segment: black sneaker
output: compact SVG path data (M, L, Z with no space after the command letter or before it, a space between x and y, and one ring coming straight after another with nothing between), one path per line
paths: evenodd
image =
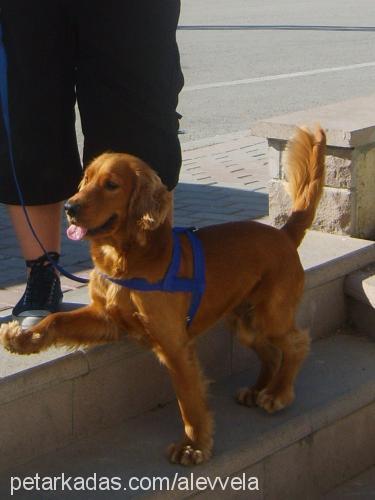
M57 311L62 300L63 296L61 289L60 279L53 267L45 255L33 261L26 261L27 267L29 267L30 271L26 285L26 289L23 295L12 311L13 316L21 325L25 329L29 328L38 323L41 319L49 314ZM59 257L57 253L53 252L49 252L49 256L57 262Z

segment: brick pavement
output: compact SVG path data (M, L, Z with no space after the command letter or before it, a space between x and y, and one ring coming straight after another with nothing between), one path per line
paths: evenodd
M246 132L237 133L183 144L183 164L179 183L175 193L175 225L186 226L201 226L234 220L263 217L268 214L268 203L267 184L269 177L266 159L266 143L264 139L253 137ZM0 310L6 310L13 306L23 292L25 277L24 263L4 206L0 206ZM71 272L85 275L91 265L86 242L74 243L62 235L62 264ZM64 291L70 290L83 286L63 277L62 282ZM65 233L66 223L64 218L62 234Z

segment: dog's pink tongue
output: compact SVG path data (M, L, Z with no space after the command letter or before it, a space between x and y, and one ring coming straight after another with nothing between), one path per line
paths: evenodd
M83 238L87 232L87 229L86 229L73 224L68 227L67 231L67 235L69 239L77 241L83 239Z

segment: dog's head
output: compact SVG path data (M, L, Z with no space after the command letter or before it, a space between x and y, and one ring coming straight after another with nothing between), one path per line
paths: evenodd
M67 232L69 237L76 240L84 238L104 241L117 236L122 239L134 239L143 245L146 232L154 230L164 222L171 208L171 195L158 176L145 162L131 155L114 153L105 153L94 160L88 167L80 184L78 192L66 202L65 208L70 225Z

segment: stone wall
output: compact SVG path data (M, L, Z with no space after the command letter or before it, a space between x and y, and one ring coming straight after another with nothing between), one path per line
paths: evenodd
M272 223L278 227L285 223L291 208L291 201L288 195L282 158L288 140L297 126L310 125L319 122L327 132L326 173L325 186L313 226L315 230L375 240L375 95L365 98L355 99L332 105L273 118L267 121L259 122L252 127L252 134L268 138L268 157L271 180L269 184L269 214Z

